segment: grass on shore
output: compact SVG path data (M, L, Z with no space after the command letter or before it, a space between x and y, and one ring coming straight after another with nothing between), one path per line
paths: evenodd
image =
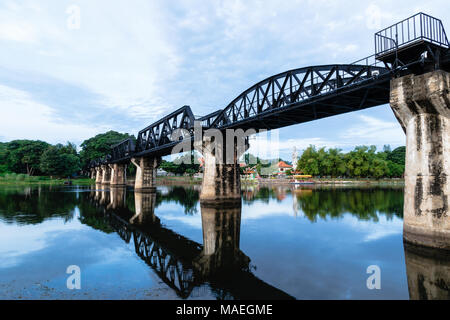
M5 174L0 174L0 185L24 185L31 184L54 185L62 185L68 179L57 178L53 178L46 176L30 176L26 174L7 173ZM78 179L71 179L73 184L82 185L88 185L96 183L94 180L86 178L80 178Z

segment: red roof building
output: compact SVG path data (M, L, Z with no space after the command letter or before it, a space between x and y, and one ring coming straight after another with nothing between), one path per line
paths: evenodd
M278 174L285 174L286 171L291 170L292 170L293 166L288 164L283 161L279 161L277 165L278 169Z

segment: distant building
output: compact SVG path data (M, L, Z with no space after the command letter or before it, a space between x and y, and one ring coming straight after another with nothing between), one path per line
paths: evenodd
M164 170L160 168L158 168L156 174L158 176L167 176L168 174L169 173Z
M278 170L278 174L285 174L287 170L292 170L293 166L288 164L283 161L279 161L277 165Z

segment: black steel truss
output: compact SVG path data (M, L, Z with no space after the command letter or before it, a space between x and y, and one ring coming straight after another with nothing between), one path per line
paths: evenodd
M124 160L126 161L132 156L136 149L134 139L132 138L128 138L111 147L112 151L111 156L111 162L119 162Z
M368 65L325 65L295 69L268 78L256 84L245 91L236 98L224 109L213 123L211 127L220 128L228 128L241 126L259 128L258 122L261 116L287 109L312 101L316 98L326 96L330 97L335 94L343 94L347 91L362 84L371 84L382 82L390 71L383 67ZM270 126L271 130L282 126L281 122L277 127ZM306 110L299 110L299 112L309 112ZM296 123L304 122L300 119ZM291 120L288 124L293 124Z

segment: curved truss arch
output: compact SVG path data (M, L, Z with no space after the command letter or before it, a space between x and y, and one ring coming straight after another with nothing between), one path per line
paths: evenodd
M343 91L362 84L366 82L372 82L389 74L388 68L367 65L345 64L336 64L332 65L325 65L300 68L283 72L260 81L243 92L230 103L220 114L211 126L218 128L234 126L244 121L248 121L263 114L278 111L281 109L304 103L315 98Z

